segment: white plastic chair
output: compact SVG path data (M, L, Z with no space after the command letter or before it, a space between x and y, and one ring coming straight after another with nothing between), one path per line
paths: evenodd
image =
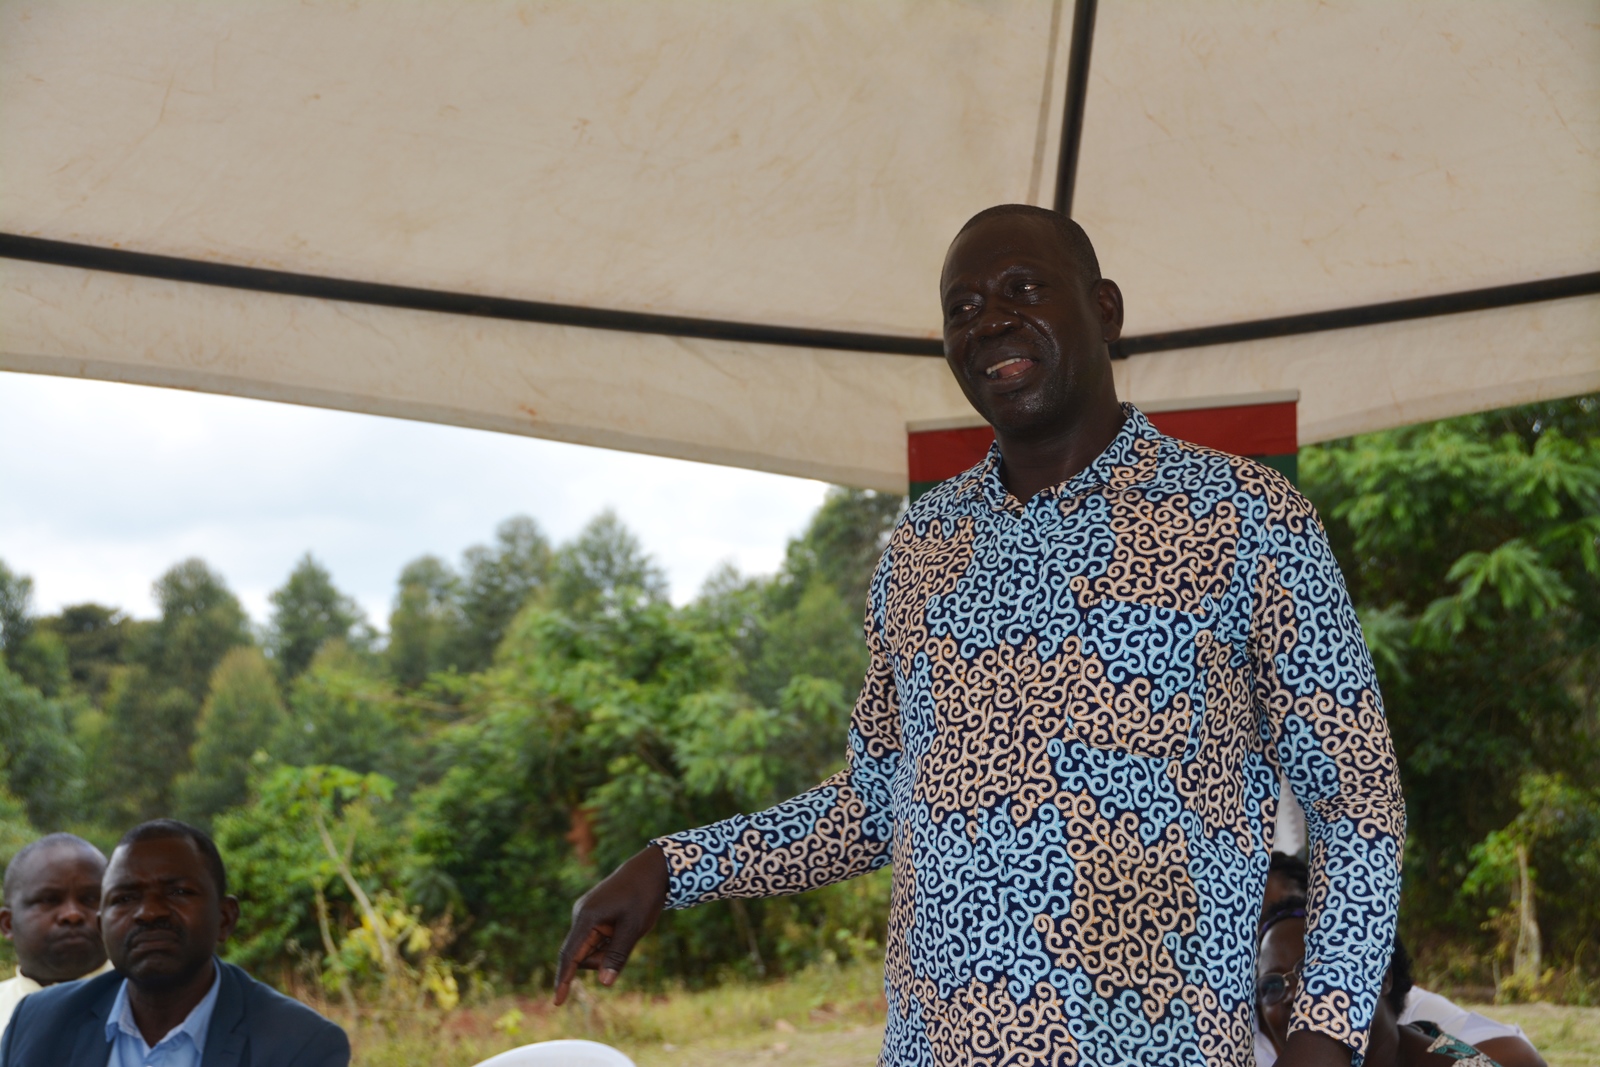
M616 1049L592 1041L569 1039L535 1043L512 1049L480 1062L476 1067L637 1067L631 1059Z

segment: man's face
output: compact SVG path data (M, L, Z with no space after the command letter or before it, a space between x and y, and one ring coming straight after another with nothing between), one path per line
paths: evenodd
M237 901L231 897L220 898L199 851L189 838L155 838L116 849L106 870L101 918L106 948L114 966L142 989L155 990L184 986L202 972L220 944L230 935L239 915Z
M1302 918L1288 918L1275 923L1268 930L1261 943L1257 965L1258 991L1264 977L1271 975L1289 975L1304 959L1306 921ZM1288 984L1282 999L1272 1004L1265 1003L1258 997L1258 1009L1262 1030L1281 1054L1287 1039L1287 1032L1294 999L1298 992L1298 980L1293 978Z
M22 869L13 872L9 904L0 910L0 933L13 941L21 973L44 985L75 980L100 967L106 961L98 918L104 862L100 855L79 845L68 844L40 849L24 859Z
M1104 344L1119 337L1122 319L1121 295L1113 282L1090 282L1047 219L1002 214L984 220L959 235L947 254L941 283L946 361L971 404L1004 437L1027 440L1059 433L1071 425L1082 404L1098 398L1101 385L1111 373Z

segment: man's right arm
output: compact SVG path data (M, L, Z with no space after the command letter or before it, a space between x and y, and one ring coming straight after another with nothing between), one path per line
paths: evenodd
M720 898L785 895L833 883L882 867L888 862L891 828L890 784L901 759L898 705L891 658L882 639L882 611L870 610L865 631L872 659L851 719L846 768L811 790L757 814L740 816L655 840L574 904L573 923L559 957L555 1003L563 1003L577 968L597 969L603 986L613 983L639 938L649 931L665 907L681 908Z

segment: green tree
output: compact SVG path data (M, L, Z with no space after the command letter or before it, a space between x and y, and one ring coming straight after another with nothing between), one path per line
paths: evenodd
M252 644L246 615L224 581L201 560L189 559L169 569L153 586L161 614L155 624L145 629L130 656L132 663L113 672L103 703L103 717L95 723L89 740L91 764L99 769L91 784L97 807L113 823L169 816L176 808L175 781L190 770L197 722L214 670L230 649Z
M82 816L85 771L83 755L71 736L70 721L77 708L68 700L49 698L0 664L0 767L4 773L4 793L21 801L30 822L46 832L62 829Z
M864 608L868 585L893 527L906 505L904 496L835 486L831 488L803 535L790 543L778 585L794 603L805 590L820 582L830 585L855 612L858 624ZM780 594L778 607L789 606Z
M456 892L474 920L469 946L516 983L546 972L572 900L601 868L634 850L650 835L691 824L714 809L697 810L680 789L666 732L681 700L712 686L723 668L714 645L676 623L670 605L637 603L629 596L612 611L581 622L537 607L521 613L501 649L499 664L469 701L470 716L438 739L444 779L418 794L418 850ZM618 779L599 810L591 806L597 789Z
M41 628L32 612L32 578L14 573L0 560L0 660L27 683L49 696L62 695L70 685L66 647L48 628Z
M137 657L161 683L183 689L192 698L196 710L204 700L212 672L230 648L253 643L246 614L222 577L196 557L173 566L154 583L153 592L161 615Z
M458 664L464 626L459 599L460 579L446 562L432 555L421 557L406 565L399 578L399 588L391 615L386 656L391 674L402 687L411 688L421 685L431 673L455 668Z
M733 642L742 673L742 687L761 705L774 706L792 677L802 675L833 682L853 703L868 662L861 630L868 586L889 535L905 504L902 496L833 487L801 536L790 541L782 569L771 579L742 580L729 569L713 577L690 613L708 628Z
M192 759L193 769L179 779L175 788L180 817L208 826L217 814L247 801L253 756L265 750L288 720L272 669L258 648L240 646L227 653L213 674L209 694L200 715Z
M144 664L134 664L116 671L107 692L103 714L85 734L90 765L97 769L89 784L95 809L110 826L170 816L176 808L175 782L189 770L200 704L183 686L167 685Z
M0 651L8 661L31 635L33 630L33 619L31 607L33 583L31 577L17 574L0 559Z
M464 625L460 662L463 670L480 670L489 665L513 618L528 602L542 594L551 566L551 547L536 522L527 516L514 516L499 524L493 545L471 547L464 553L459 603Z
M129 662L132 649L144 642L153 623L132 621L121 610L92 603L83 603L63 608L58 615L41 618L38 625L59 637L66 650L68 670L72 687L98 704L103 702L113 671Z
M287 716L268 748L276 761L293 766L338 765L361 774L382 773L409 789L422 774L420 746L422 729L390 680L373 671L367 661L338 642L325 647L289 690Z
M574 540L560 547L552 561L550 587L553 607L571 616L580 619L666 601L666 578L659 566L644 552L637 539L611 511L607 510L589 522Z
M1559 775L1530 774L1523 782L1518 797L1520 811L1505 828L1491 832L1472 852L1473 866L1463 886L1464 895L1490 915L1489 927L1502 935L1497 950L1507 973L1519 929L1520 881L1524 871L1537 888L1537 923L1552 955L1592 977L1594 948L1600 939L1600 899L1594 891L1600 884L1600 785L1580 786ZM1542 975L1510 976L1501 992L1535 992Z
M738 639L764 601L763 586L723 575L720 602L675 610L659 595L641 591L638 577L590 579L568 600L571 614L547 606L524 609L501 646L494 670L480 677L466 704L467 718L439 736L442 781L418 793L418 850L475 919L468 943L514 982L546 974L574 896L653 836L761 807L812 785L841 764L849 704L843 687L830 680L792 674L772 704L758 702L738 687ZM841 929L858 945L882 923L886 886L874 881L784 901L737 902L669 915L640 952L633 973L646 980L674 975L704 981L730 965L758 975L838 950ZM606 548L589 556L628 565L571 569L591 575L648 574L648 562L611 521L588 531ZM844 632L861 642L853 618Z
M341 767L264 767L254 803L223 812L215 821L216 839L227 865L233 891L253 904L242 913L240 927L227 946L228 959L257 973L288 979L296 969L319 978L340 953L341 934L361 925L361 903L342 874L348 874L357 886L394 887L402 886L409 861L403 826L379 818L375 802L389 799L394 784L376 775L362 776ZM313 806L323 821L322 829L338 842L332 857L310 814Z
M285 680L291 681L307 668L318 650L329 640L351 641L353 632L362 621L362 612L353 599L339 592L326 569L308 552L298 563L283 586L269 596L274 609L268 627L268 649Z

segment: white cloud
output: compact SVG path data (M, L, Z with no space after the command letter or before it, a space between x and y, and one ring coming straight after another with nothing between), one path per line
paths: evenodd
M436 425L155 388L0 372L0 560L34 578L36 609L45 613L85 599L115 605L142 617L154 614L149 585L170 564L195 554L222 572L258 623L267 617L267 597L308 549L331 570L337 584L360 601L376 624L384 625L399 568L424 552L455 561L467 546L488 541L499 521L516 513L532 515L554 541L566 540L603 508L612 507L667 571L675 602L691 599L709 572L726 559L748 573L771 572L780 564L786 541L800 531L826 491L823 484L794 478Z

